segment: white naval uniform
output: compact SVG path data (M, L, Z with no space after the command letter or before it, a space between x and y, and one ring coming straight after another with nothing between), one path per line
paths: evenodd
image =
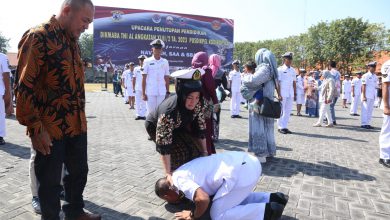
M390 116L388 115L383 114L383 122L380 135L379 137L380 153L380 158L383 159L390 159ZM390 68L386 69L388 70L382 70L382 83L390 83ZM389 99L388 101L390 105L390 86L387 86L388 90L387 91ZM384 100L382 100L381 109L384 109ZM388 61L381 65L390 65L390 61Z
M142 73L141 66L138 66L134 68L134 77L136 81L135 84L135 106L136 116L139 117L145 117L146 113L146 103L142 98Z
M286 129L287 127L290 116L292 109L294 98L294 91L293 82L296 81L296 74L295 70L291 67L286 67L288 66L284 65L278 68L278 79L280 83L280 90L282 98L282 112L281 117L277 120L278 128L279 129Z
M240 94L241 78L241 74L239 71L233 70L229 73L229 81L231 81L231 98L230 107L231 115L239 115L240 111L241 93Z
M165 76L170 76L169 69L169 64L166 59L161 57L158 61L152 56L144 60L144 69L142 73L143 75L147 75L146 82L146 94L148 98L146 102L147 110L147 114L152 113L165 98L166 94L166 87Z
M123 74L124 78L123 79L124 85L126 89L125 88L126 93L126 97L131 97L135 96L134 92L133 91L133 86L132 81L134 73L135 72L131 72L129 68L128 70L125 70Z
M354 78L351 83L351 87L352 86L354 90L354 97L352 97L352 102L350 108L350 113L353 114L357 114L358 107L360 103L361 95L361 91L362 83L361 79L358 78ZM352 92L352 88L351 89Z
M305 99L304 86L304 77L303 77L300 75L299 75L296 80L296 91L297 95L296 100L296 104L301 104L301 105L305 103Z
M207 157L203 157L197 158L183 165L173 172L172 179L175 186L184 193L187 198L193 201L196 190L200 188L209 195L214 195L213 201L210 211L211 219L216 220L227 219L225 220L264 219L265 204L269 202L270 197L270 193L254 192L253 191L261 174L261 166L257 158L244 152L236 152L232 151L212 155Z
M351 80L343 80L342 85L342 99L346 99L346 103L351 103L351 88L352 90L351 86L352 86Z
M5 137L6 135L6 128L5 115L6 117L5 110L5 105L3 97L5 93L5 87L3 79L3 73L9 73L11 72L8 66L8 59L6 55L2 53L0 53L0 137Z
M366 97L366 101L362 101L361 110L361 125L370 125L374 106L375 96L376 91L377 83L378 80L376 75L371 73L372 72L366 72L362 77L362 85L366 85L365 93Z

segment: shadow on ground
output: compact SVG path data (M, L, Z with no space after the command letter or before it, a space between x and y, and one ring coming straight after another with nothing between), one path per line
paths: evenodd
M302 173L305 175L314 176L318 176L323 178L332 179L348 180L367 181L373 181L377 179L372 176L365 174L361 173L357 170L345 167L332 163L324 161L319 161L318 164L308 162L304 162L285 158L272 158L265 164L263 164L263 174L267 176L289 177L299 174L297 173Z
M13 144L6 141L7 143L4 145L0 146L0 150L5 152L13 156L23 159L30 159L31 150L30 148L19 145Z
M357 139L348 137L340 136L332 136L319 134L305 133L297 132L292 133L295 135L296 135L308 137L317 138L327 139L340 140L347 140L359 142L368 142L368 141L361 139ZM356 129L357 128L353 129L356 130ZM326 129L325 127L324 129Z
M86 200L84 201L85 205L85 210L86 208L89 212L99 214L102 216L102 219L113 220L145 220L144 218L130 215L125 213L119 212L115 210L97 205L94 203ZM164 220L163 218L155 217L149 217L148 220Z

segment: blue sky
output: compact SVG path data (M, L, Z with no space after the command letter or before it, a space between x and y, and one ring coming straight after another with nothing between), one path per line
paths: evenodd
M390 0L195 0L93 0L95 5L138 9L142 9L219 17L235 19L235 33L234 38L235 42L252 41L281 38L293 35L297 35L306 31L308 27L316 24L321 21L329 21L349 17L362 18L373 23L381 23L385 24L386 28L390 28ZM62 0L37 0L33 1L19 0L12 0L2 4L2 13L0 13L0 32L8 38L11 38L9 51L14 52L17 50L17 44L25 30L49 19L51 15L56 14L59 10ZM93 24L87 32L92 33Z

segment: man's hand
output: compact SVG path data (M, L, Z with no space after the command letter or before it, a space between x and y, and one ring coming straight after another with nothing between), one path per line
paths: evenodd
M11 102L11 94L10 93L6 91L5 94L4 96L3 94L3 98L5 106L6 107L8 106L7 103L11 103L11 104L12 107L6 108L5 111L6 115L8 115L12 113L11 109L14 107L12 105L14 104L12 103Z
M51 153L51 151L52 143L49 135L47 131L44 130L44 131L35 135L31 137L32 145L35 150L38 151L44 155L47 155Z
M191 217L191 211L187 210L182 210L184 211L175 213L175 220L190 220L195 219Z
M142 97L143 101L147 101L148 99L147 95L145 94L143 94Z
M166 174L166 176L167 180L171 187L172 186L173 186L172 174Z
M294 94L294 101L296 101L297 97L296 98L296 94Z
M367 101L367 99L368 98L364 97L363 96L362 101Z
M356 94L352 93L352 97L355 97L355 95Z
M384 107L384 114L386 115L390 115L390 108L388 107Z
M282 96L278 95L277 99L281 102L282 100L283 102L283 100Z

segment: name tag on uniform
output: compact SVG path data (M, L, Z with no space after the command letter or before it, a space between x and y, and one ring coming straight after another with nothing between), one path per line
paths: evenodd
M156 63L150 63L150 65L154 65Z
M282 73L286 73L288 72L284 72Z

